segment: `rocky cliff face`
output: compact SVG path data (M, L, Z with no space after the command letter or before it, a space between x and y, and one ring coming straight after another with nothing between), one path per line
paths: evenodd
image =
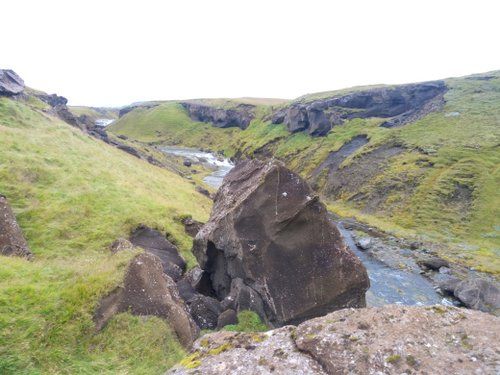
M216 127L222 128L233 127L238 127L241 129L246 129L254 117L254 105L240 104L231 109L222 108L218 108L214 106L193 102L183 102L182 105L187 111L192 120L207 123L211 123Z
M25 86L24 82L21 77L11 70L6 70L0 69L0 95L9 96L20 94L24 91Z
M209 275L212 288L217 299L222 300L223 307L238 311L248 309L255 311L269 324L276 326L299 322L345 307L359 307L365 305L365 293L369 286L366 270L357 257L347 249L339 232L328 218L326 209L305 181L276 161L251 160L240 163L226 177L215 198L213 210L209 222L201 228L195 239L193 251L202 269Z
M380 125L384 127L392 127L401 126L409 122L414 121L432 111L439 109L443 102L443 95L447 89L443 80L423 83L403 85L366 90L342 96L316 100L306 103L296 103L273 114L272 120L273 124L285 123L290 133L304 131L313 136L325 136L333 126L341 124L345 120L356 118L365 118L374 117L385 118L389 119Z
M195 342L193 353L172 369L166 374L236 374L240 375L261 374L417 374L498 374L500 359L498 341L500 330L500 318L476 311L438 306L421 307L386 306L382 308L358 309L346 309L304 322L297 327L288 326L261 334L251 333L219 332L204 336Z

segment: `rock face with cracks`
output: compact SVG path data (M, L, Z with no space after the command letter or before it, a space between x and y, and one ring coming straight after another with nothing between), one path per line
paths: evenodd
M253 333L219 332L203 336L195 342L191 354L166 373L175 375L192 374L236 374L240 375L267 374L279 375L302 374L498 374L500 369L500 348L498 342L500 331L500 319L491 315L477 311L441 306L418 307L388 306L382 308L346 309L304 322L297 327L287 326L264 333Z
M31 259L32 255L22 231L17 222L14 214L10 206L7 201L6 197L0 194L0 255L13 256L17 256Z
M366 270L357 257L348 250L338 230L328 219L327 210L305 181L276 161L251 160L240 163L227 175L215 198L214 205L209 222L202 227L195 238L193 250L202 269L209 275L212 289L224 308L239 311L246 309L254 310L269 324L275 326L299 323L307 319L346 307L361 307L365 305L365 293L370 285Z

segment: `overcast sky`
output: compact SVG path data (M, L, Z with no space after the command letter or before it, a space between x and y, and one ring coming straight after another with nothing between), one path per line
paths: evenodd
M66 1L12 0L1 2L0 68L11 68L20 74L28 86L68 97L71 105L119 106L142 100L212 97L239 97L243 96L293 98L308 93L374 83L400 83L443 78L500 69L500 0L451 1L443 0L346 0L342 1L214 0Z

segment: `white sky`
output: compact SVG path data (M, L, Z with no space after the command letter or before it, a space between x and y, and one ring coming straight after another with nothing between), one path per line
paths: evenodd
M294 1L262 0L143 0L139 1L85 0L60 1L50 0L6 0L0 6L0 68L12 68L21 75L30 87L66 96L72 105L118 106L141 100L247 96L292 98L308 93L365 84L410 82L457 76L500 69L500 0L486 0L393 0Z

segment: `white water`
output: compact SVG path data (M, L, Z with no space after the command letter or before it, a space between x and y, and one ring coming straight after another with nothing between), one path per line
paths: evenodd
M162 147L161 150L166 153L169 154L182 157L185 159L189 160L194 164L198 163L214 170L212 173L204 178L204 182L215 188L219 188L222 185L223 177L235 166L229 159L218 156L212 153L201 151L197 149L187 148L181 147L169 146L167 147Z

